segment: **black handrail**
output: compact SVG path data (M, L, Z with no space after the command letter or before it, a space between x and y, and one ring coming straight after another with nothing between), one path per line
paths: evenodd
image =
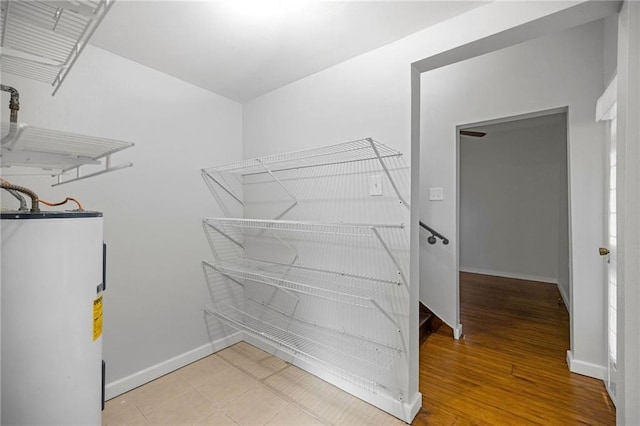
M441 239L443 244L446 245L449 243L449 240L441 234L436 231L422 222L421 220L419 223L421 227L431 233L431 237L430 235L427 240L429 244L433 245L437 242L436 237Z

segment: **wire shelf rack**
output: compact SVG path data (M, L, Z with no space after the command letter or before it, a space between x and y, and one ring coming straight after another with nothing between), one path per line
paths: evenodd
M409 368L408 342L417 337L410 334L409 247L409 203L410 171L401 153L370 138L345 143L247 160L200 170L224 217L202 219L202 225L214 259L202 263L211 302L205 310L217 330L229 330L215 335L217 339L239 330L279 351L374 393L384 390L385 396L401 404L407 392Z
M241 281L248 280L291 291L363 308L373 309L380 305L375 301L388 297L392 291L396 291L400 283L344 274L336 272L289 265L285 265L250 259L240 259L233 262L213 262L203 261L205 276L209 276L210 270L214 270L227 277Z
M297 272L301 283L311 278L313 283L336 283L336 292L339 287L343 292L352 284L356 284L351 278L356 277L364 281L354 287L367 289L374 282L384 282L407 288L408 256L406 234L403 224L335 224L315 223L304 221L287 221L231 218L204 218L203 227L216 261L233 260L220 258L217 253L218 248L226 244L232 244L235 248L234 256L246 265L248 261L243 259L256 257L251 250L247 251L245 241L250 240L249 248L258 246L270 253L271 258L260 257L261 260L270 261L270 266L279 263L286 264L290 274ZM308 258L323 255L326 261L334 258L333 264L340 263L340 252L346 256L355 249L371 258L366 268L380 273L380 268L384 269L386 274L371 278L374 274L359 273L346 265L337 271L327 268L316 268L317 274L311 277L311 269L301 269L294 265L302 257L306 266L312 266ZM331 253L325 251L320 254L318 246L329 246L340 247L341 251L335 250ZM265 270L264 265L252 263L250 267L259 267L258 271ZM362 294L355 292L353 296L372 297L370 293ZM343 277L339 280L335 280L338 275ZM389 271L390 266L396 270ZM321 277L322 273L329 274Z
M343 235L357 237L374 237L372 230L385 228L404 229L404 224L361 224L323 223L304 221L294 221L255 219L227 218L204 218L203 223L213 228L226 227L260 230L282 231L298 233Z
M402 156L402 153L370 138L357 140L323 147L274 155L251 159L203 169L204 172L223 172L241 175L259 174L271 172L276 172L289 169L296 169L357 161L374 160L381 158Z
M47 173L58 177L58 182L53 186L82 179L131 166L131 162L118 165L111 165L111 155L128 148L132 147L135 143L111 139L77 134L35 127L24 124L2 123L0 127L3 136L1 150L1 168L16 166L43 168ZM86 165L96 165L102 167L101 170L82 175L79 167ZM64 173L75 170L75 177L64 177Z
M2 1L0 7L0 24L1 44L0 63L2 71L51 84L54 88L53 94L55 94L91 37L106 14L116 0L45 0L41 1L29 0L14 0L10 1Z
M390 367L394 360L402 354L401 350L370 342L328 329L322 329L291 317L284 316L267 310L269 308L252 307L251 314L224 303L213 306L206 305L205 312L226 324L274 346L283 352L320 366L334 375L376 393L383 387L378 379L390 371ZM365 356L375 352L377 357ZM263 319L265 315L269 317L268 322ZM310 339L309 334L315 337Z
M243 189L247 189L247 184L263 185L258 191L280 200L282 204L279 211L269 218L280 219L294 209L299 212L301 203L307 203L317 197L322 197L323 189L338 185L338 180L354 173L357 168L353 163L359 163L366 166L358 171L362 173L366 169L366 174L383 174L393 193L403 206L410 207L406 200L407 194L401 191L402 184L398 181L399 175L391 166L401 160L403 154L370 138L359 140L318 148L262 157L209 168L201 169L202 177L219 204L224 208L229 204L246 207L247 203L256 202L251 195L243 194ZM324 188L315 187L309 192L310 184L314 178L324 179ZM342 180L342 185L351 185L349 181ZM328 176L321 171L332 170ZM357 178L350 182L360 182ZM299 182L306 179L307 184ZM313 177L314 170L318 173Z

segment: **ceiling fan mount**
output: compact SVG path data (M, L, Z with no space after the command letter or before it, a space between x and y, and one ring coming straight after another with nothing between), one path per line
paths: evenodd
M486 132L467 130L460 130L459 132L461 136L477 137L481 137L479 138L486 136L487 133Z

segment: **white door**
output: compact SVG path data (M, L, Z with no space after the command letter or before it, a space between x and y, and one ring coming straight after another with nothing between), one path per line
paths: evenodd
M608 355L606 387L615 405L616 398L617 372L617 276L616 272L617 260L616 183L617 168L616 159L616 127L617 121L615 115L610 122L609 157L609 177L608 181L607 208L608 212L607 217L608 223L607 242L608 246L607 273L607 337Z
M616 270L617 262L617 209L616 205L617 149L617 104L616 100L617 84L617 78L614 78L598 101L596 109L596 118L607 123L609 129L608 146L608 165L607 193L605 194L607 218L606 235L605 241L606 247L600 247L600 253L606 260L607 314L607 374L605 380L607 390L615 405L618 379L617 362L617 276Z

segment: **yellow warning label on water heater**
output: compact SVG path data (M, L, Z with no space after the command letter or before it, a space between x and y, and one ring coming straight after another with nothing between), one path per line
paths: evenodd
M103 314L103 310L102 295L98 297L93 301L93 341L97 340L101 336L102 332Z

